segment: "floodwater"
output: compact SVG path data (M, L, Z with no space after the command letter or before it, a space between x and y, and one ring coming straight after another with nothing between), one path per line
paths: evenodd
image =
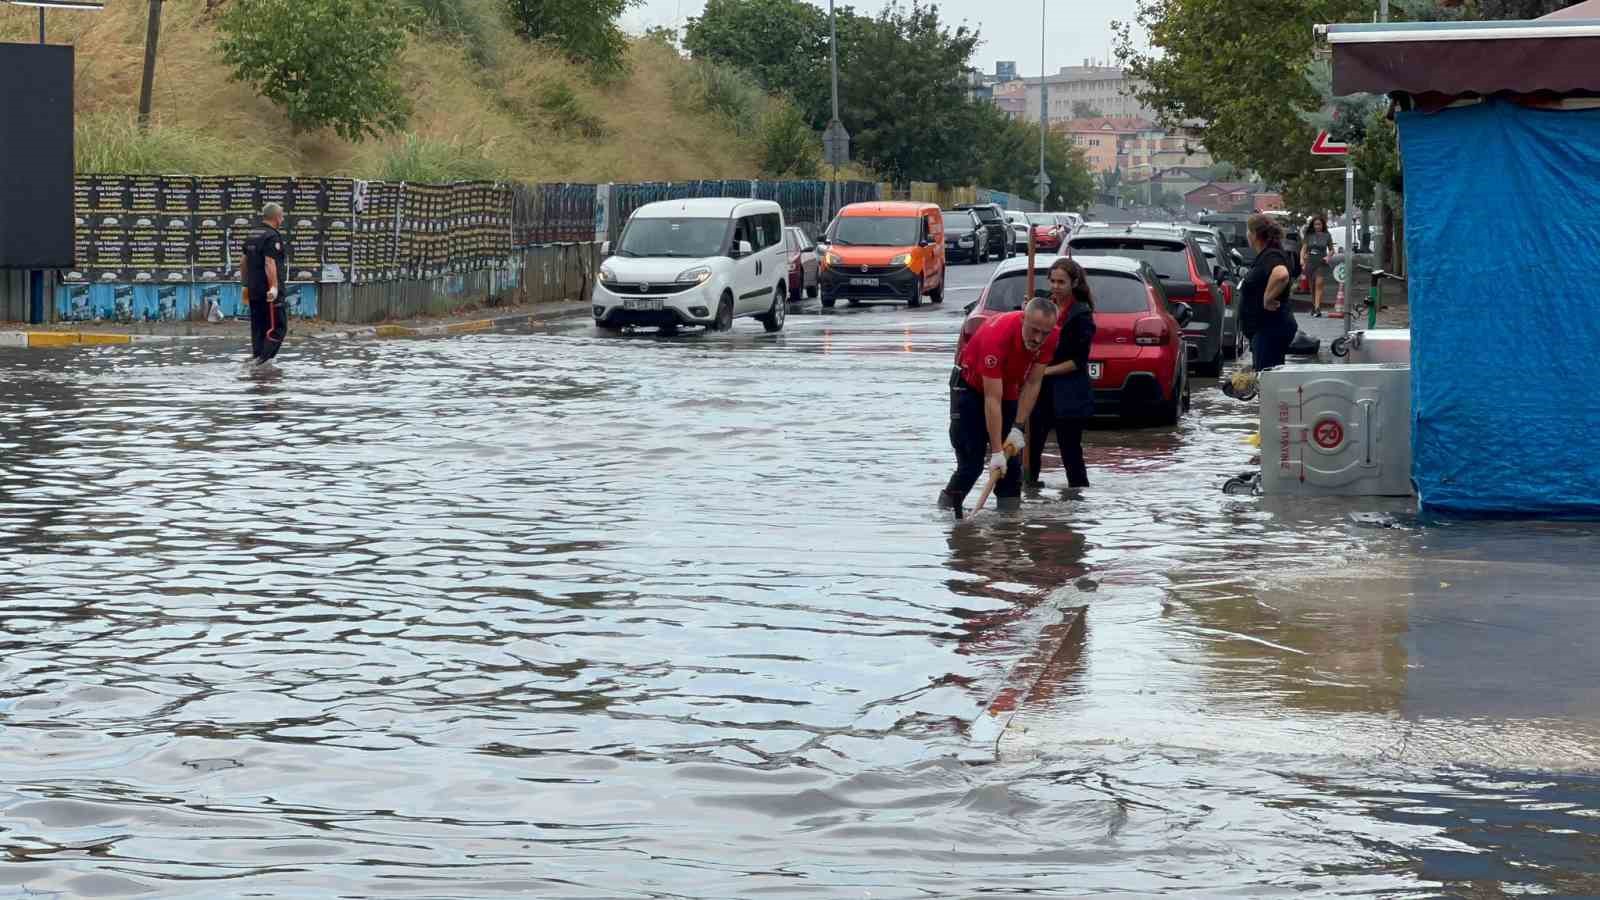
M1091 490L1073 497L1057 471L1019 517L986 513L955 524L932 507L949 466L944 379L965 290L940 307L795 315L777 338L744 321L732 335L600 337L581 319L519 332L435 340L291 344L280 379L239 381L230 354L210 345L0 354L0 897L914 897L1144 895L1600 895L1600 658L1594 612L1600 543L1588 525L1417 523L1399 502L1274 501L1223 496L1221 481L1248 468L1251 411L1204 384L1180 428L1090 434ZM1005 727L984 734L984 708L1045 629L1079 605L1086 623Z

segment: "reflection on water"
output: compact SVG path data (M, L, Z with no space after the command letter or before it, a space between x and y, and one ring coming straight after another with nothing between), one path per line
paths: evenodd
M1218 894L1600 892L1595 835L1595 750L1597 650L1589 620L1594 534L1578 526L1362 528L1347 515L1367 505L1230 499L1217 488L1249 459L1247 410L1201 387L1194 415L1176 430L1090 432L1091 491L1067 492L1057 469L1021 516L987 513L953 524L931 507L949 466L943 387L958 313L873 311L791 319L786 333L608 338L581 326L452 340L295 346L274 381L239 380L228 355L196 347L0 355L0 643L0 893L189 896L947 896L1186 891ZM974 757L972 721L1069 607L1083 606L1087 625L1051 661L989 761Z

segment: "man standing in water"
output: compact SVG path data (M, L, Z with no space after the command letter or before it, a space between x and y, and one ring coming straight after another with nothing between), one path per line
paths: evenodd
M252 341L252 357L244 366L246 371L275 368L269 364L280 350L287 333L287 304L283 295L287 273L288 244L280 229L284 219L284 210L278 203L267 203L262 210L263 229L244 244L243 282L249 298Z
M1021 454L1025 447L1024 435L1017 423L1027 421L1038 397L1044 372L1059 339L1057 306L1046 298L1033 298L1024 309L992 317L969 339L951 376L951 408L950 439L957 458L957 469L939 497L939 507L953 509L958 519L962 516L962 503L985 469L1004 473L995 491L999 509L1014 509L1021 504ZM1009 442L1017 455L1008 459L1004 449Z

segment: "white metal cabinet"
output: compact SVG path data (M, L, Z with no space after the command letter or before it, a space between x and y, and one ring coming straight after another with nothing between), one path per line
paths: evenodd
M1260 375L1262 491L1269 495L1407 496L1412 495L1410 433L1410 368L1402 364L1338 364L1283 365Z

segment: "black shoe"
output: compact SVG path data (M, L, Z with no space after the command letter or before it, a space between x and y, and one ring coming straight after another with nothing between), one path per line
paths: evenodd
M941 489L938 496L937 505L939 509L954 509L957 505L954 498L947 489Z

